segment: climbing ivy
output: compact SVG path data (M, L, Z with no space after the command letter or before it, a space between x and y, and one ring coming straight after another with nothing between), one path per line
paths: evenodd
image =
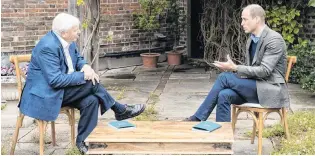
M292 8L285 6L275 6L270 8L266 11L267 23L272 29L278 32L282 35L288 46L292 45L295 43L306 44L302 39L298 37L299 32L303 25L299 23L297 19L300 15L300 11L294 8Z

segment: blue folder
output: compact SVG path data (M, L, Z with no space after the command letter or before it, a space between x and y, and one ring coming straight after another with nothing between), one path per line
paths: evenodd
M114 128L117 129L122 129L131 128L135 128L135 125L125 120L121 120L123 121L110 121L108 124L109 126Z
M193 127L192 129L195 130L203 131L207 132L211 132L215 130L220 128L221 126L222 125L209 121L201 121L201 122L194 126Z

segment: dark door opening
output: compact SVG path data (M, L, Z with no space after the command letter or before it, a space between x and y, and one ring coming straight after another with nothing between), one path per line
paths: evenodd
M200 18L203 11L202 6L202 0L189 0L190 2L190 12L187 13L190 14L190 46L191 44L190 51L190 56L193 58L203 58L204 56L204 48L202 38L200 22Z

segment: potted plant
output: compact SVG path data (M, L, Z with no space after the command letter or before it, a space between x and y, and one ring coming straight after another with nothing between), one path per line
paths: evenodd
M167 13L167 23L171 24L170 25L170 30L172 37L174 40L173 46L173 50L169 52L167 52L167 56L168 64L171 65L177 65L181 64L182 48L183 50L184 46L179 46L179 41L181 32L184 31L185 27L185 20L186 16L184 12L184 8L179 6L179 0L170 0L169 7L169 9Z
M166 8L168 3L167 0L139 0L140 7L139 12L135 13L135 19L136 25L140 30L144 30L149 32L149 53L142 53L141 56L143 61L143 65L146 67L152 68L156 68L157 64L158 58L161 55L158 53L151 53L151 39L153 35L153 31L158 30L156 29L160 28L159 17L163 13L165 8Z

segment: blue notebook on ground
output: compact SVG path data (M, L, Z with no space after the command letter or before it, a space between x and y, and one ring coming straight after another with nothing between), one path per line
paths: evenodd
M117 129L124 129L135 128L135 125L125 120L121 120L123 121L110 121L108 124L109 126L114 128Z
M194 130L207 132L211 132L215 130L220 128L221 126L222 125L209 121L201 121L201 122L194 126L193 127L192 129Z

